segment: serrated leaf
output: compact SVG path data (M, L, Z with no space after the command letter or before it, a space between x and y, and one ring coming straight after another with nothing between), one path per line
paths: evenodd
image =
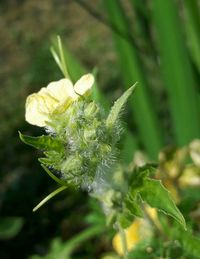
M63 160L63 153L62 151L58 152L54 150L49 150L51 151L47 151L43 153L47 156L44 158L39 158L38 160L42 163L49 165L49 166L54 165L60 165ZM59 170L60 168L61 167L57 168Z
M147 178L149 179L144 180L143 184L143 188L140 192L140 193L142 200L149 204L150 206L158 209L174 218L177 222L179 222L186 230L186 225L185 220L183 216L175 204L167 189L162 185L161 181Z
M122 96L116 101L115 102L107 118L106 122L107 126L112 126L116 122L119 117L121 111L123 107L126 103L128 99L133 92L135 88L136 84L136 82L134 85L124 92Z
M19 132L19 136L20 138L24 143L34 147L41 150L52 150L61 151L63 148L63 146L61 142L51 136L44 135L37 137L35 137L24 135L23 134Z
M148 177L150 171L149 168L144 168L146 169L140 168L139 167L137 171L133 171L132 175L131 175L129 180L130 186L129 195L133 198L131 199L135 199L135 198L139 191L143 188L144 184L144 180Z
M137 198L133 200L134 199L127 198L125 201L126 208L129 209L131 214L138 217L142 217L143 215L143 213L139 203L140 203L138 199Z

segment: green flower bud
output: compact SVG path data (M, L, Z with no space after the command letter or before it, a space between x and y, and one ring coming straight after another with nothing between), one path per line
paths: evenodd
M86 141L94 140L96 137L96 131L93 127L93 129L85 129L84 132L84 137Z
M93 186L93 182L97 179L96 176L98 173L98 178L101 178L101 174L105 174L111 167L115 161L116 151L113 134L114 130L112 131L106 124L106 120L100 107L96 103L92 102L89 103L85 100L80 100L75 102L67 109L65 113L57 115L56 114L52 115L51 126L54 136L62 142L64 146L65 153L60 162L61 166L61 171L63 179L79 186L90 188Z
M62 163L61 167L61 171L63 172L70 171L72 172L77 171L78 168L80 170L82 166L82 158L79 156L74 155L74 156L72 155L70 156Z
M89 103L86 107L84 111L86 117L95 117L96 115L99 111L99 107L93 102Z
M103 143L102 144L100 147L100 151L103 157L104 156L108 154L112 151L111 148L111 146L107 144Z
M124 103L134 88L127 90L123 96L118 99L112 108L108 117L106 118L102 108L94 102L88 102L87 99L79 98L75 101L62 113L52 113L48 122L47 131L56 139L63 144L62 154L55 159L53 152L44 153L48 157L43 159L46 165L56 170L60 169L63 180L77 187L87 188L91 190L97 187L94 186L101 186L102 179L106 180L105 176L108 175L108 171L114 170L114 165L117 161L116 157L118 153L116 146L117 143L121 134L121 129L118 117L119 117L120 111Z

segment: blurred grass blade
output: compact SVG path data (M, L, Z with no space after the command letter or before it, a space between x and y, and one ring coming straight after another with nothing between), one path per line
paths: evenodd
M190 52L191 50L191 55L195 64L196 64L199 74L200 72L200 6L198 2L199 1L191 0L184 0L184 9L186 21L184 24L186 28L186 32L188 37L188 43Z
M52 45L50 49L53 56L56 62L63 74L66 78L70 78L69 75L68 71L67 66L66 60L64 56L64 51L62 43L60 36L57 36L57 40L55 41L54 42L53 47Z
M61 251L59 259L60 258L72 258L70 257L77 247L81 245L84 242L93 237L98 235L104 231L105 230L101 227L103 226L93 226L89 228L85 230L84 230L65 243L64 249Z
M178 9L174 0L160 1L162 0L153 0L153 11L160 50L161 67L166 88L168 94L175 135L177 144L182 145L186 144L193 139L200 137L200 130L199 109L198 96L195 88L195 84L191 66L186 48L184 44L184 40L182 35L181 26L177 11Z
M123 164L127 165L133 161L134 153L137 149L138 151L138 142L137 140L131 133L127 128L126 131L125 135L123 139L121 153L121 159Z
M138 126L140 135L143 143L148 153L151 158L156 158L159 151L163 145L163 140L162 135L153 104L149 91L147 82L145 78L145 72L143 69L140 59L136 50L132 44L128 41L113 32L120 63L121 63L122 74L124 79L124 83L127 88L131 85L136 81L138 81L139 86L137 91L132 99L131 106L134 113L134 117ZM108 17L112 25L116 27L126 35L130 34L129 33L128 25L123 9L118 0L103 0L108 14Z

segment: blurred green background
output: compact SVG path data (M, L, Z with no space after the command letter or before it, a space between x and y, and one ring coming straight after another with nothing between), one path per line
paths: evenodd
M34 254L44 255L48 252L50 243L54 238L59 237L66 241L87 227L93 216L93 223L98 219L104 224L101 220L102 215L88 199L86 193L67 191L54 199L36 213L32 213L32 208L48 193L54 189L54 184L43 171L37 160L38 154L35 150L24 145L18 138L18 130L29 135L37 135L43 133L42 129L29 125L24 120L24 106L27 95L40 89L52 81L60 79L62 75L54 61L49 50L52 40L58 33L62 38L63 44L66 48L66 55L73 80L78 79L84 71L91 72L95 67L97 71L98 92L94 95L96 99L103 104L105 110L127 88L137 81L138 87L124 114L126 129L121 143L122 153L121 161L126 164L132 160L134 151L139 149L144 151L150 159L157 162L158 152L167 145L175 145L182 146L187 144L192 140L200 137L200 88L199 84L200 74L200 6L197 0L126 0L122 1L114 0L77 1L67 0L45 0L41 1L27 0L15 0L5 1L1 0L0 5L0 75L1 79L0 96L0 130L0 160L1 164L0 185L0 258L6 259L13 258L27 258ZM92 234L93 242L87 242L78 248L73 258L99 258L99 255L112 248L107 235L101 236ZM86 216L90 211L90 221Z

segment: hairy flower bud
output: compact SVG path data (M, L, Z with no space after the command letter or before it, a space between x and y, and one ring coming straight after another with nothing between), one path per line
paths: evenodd
M91 188L93 182L97 174L105 173L111 166L115 160L116 153L115 138L112 136L113 132L107 127L105 118L101 108L96 103L81 99L71 104L63 114L53 114L49 123L54 138L58 138L63 144L65 152L62 157L62 161L57 162L62 165L60 170L62 178L68 182L77 186Z
M86 117L95 117L98 112L99 112L99 108L95 102L90 102L86 107L84 111Z

